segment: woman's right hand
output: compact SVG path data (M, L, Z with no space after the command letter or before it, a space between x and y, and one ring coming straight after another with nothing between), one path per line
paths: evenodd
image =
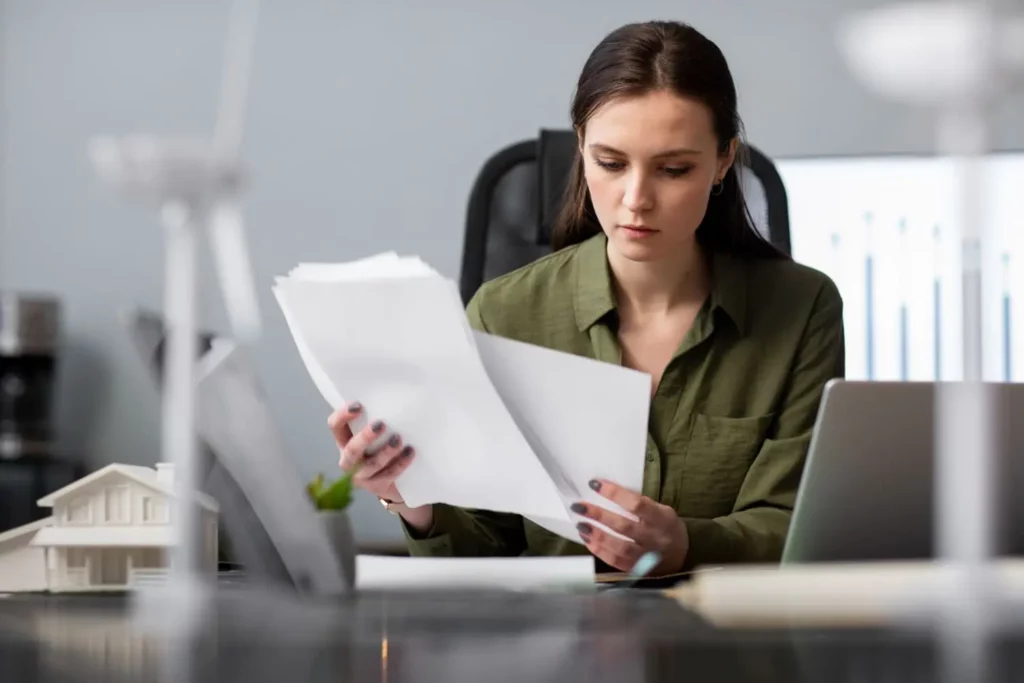
M393 508L415 528L421 530L429 528L432 523L432 510L429 505L424 508L409 508L405 506L395 485L395 480L411 463L416 455L412 445L404 444L399 434L393 434L385 445L371 455L366 455L366 449L385 431L385 425L380 421L373 422L353 435L350 423L362 413L362 407L357 401L335 411L328 417L328 425L340 450L339 467L346 473L358 468L353 476L353 484L392 504Z
M362 413L362 406L358 403L352 403L330 414L328 424L340 450L339 466L346 474L357 468L352 481L359 487L390 502L399 501L399 495L394 483L396 477L408 467L414 455L412 447L404 444L399 434L393 434L385 445L370 456L365 452L386 428L382 421L374 421L353 435L350 423Z

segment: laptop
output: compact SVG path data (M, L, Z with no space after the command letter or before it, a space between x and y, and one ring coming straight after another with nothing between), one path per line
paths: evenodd
M243 350L228 339L201 333L197 358L196 423L199 440L199 468L203 491L219 502L221 520L233 560L243 567L248 582L290 589L306 594L335 595L351 593L354 589L355 546L335 548L306 492L306 485L287 453L267 403L265 391ZM158 389L162 386L165 329L162 316L139 309L126 316L128 331Z
M960 383L855 381L834 380L825 387L782 557L783 564L840 561L922 560L937 558L935 500L935 407L937 386L952 392L966 392L972 388ZM996 553L1002 556L1024 555L1024 427L1024 384L986 383L995 400L997 451L993 508Z

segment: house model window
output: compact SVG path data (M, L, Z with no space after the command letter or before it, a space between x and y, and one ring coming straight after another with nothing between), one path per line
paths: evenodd
M66 518L69 523L76 524L87 524L91 523L91 507L89 498L79 498L72 501L66 509Z
M126 524L130 522L130 508L131 492L129 487L125 486L114 486L106 488L105 505L105 521L109 523Z
M142 498L142 519L144 523L167 523L167 508L165 502L149 497Z

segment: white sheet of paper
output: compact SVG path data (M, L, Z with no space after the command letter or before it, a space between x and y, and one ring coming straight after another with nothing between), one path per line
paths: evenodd
M569 505L580 499L629 517L633 516L587 486L592 478L605 478L637 492L642 486L650 395L650 376L627 368L475 331L469 326L456 285L417 258L387 252L348 263L301 263L273 289L314 383L332 407L344 404L343 395L368 407L352 425L357 430L378 416L416 448L419 456L396 484L409 505L440 503L521 514L553 532L573 541L580 540ZM375 447L383 444L391 430L377 439Z
M556 462L552 465L561 470L560 477L568 482L561 491L566 507L577 500L595 504L630 518L635 517L588 487L591 479L604 478L636 492L642 489L650 400L651 375L616 365L476 331L477 349L488 375L509 410L531 426L534 435L544 446L535 450L540 456L546 451ZM572 540L580 540L574 524L582 518L567 511L571 519L530 517L537 524Z
M309 349L302 334L296 334L297 327L286 305L281 296L279 288L275 287L273 293L281 309L287 325L293 332L293 338L296 344L300 357L307 369L315 386L332 408L339 408L346 403L337 389L328 377L317 359Z
M366 418L379 417L417 449L417 458L396 482L403 499L412 506L436 503L561 519L567 515L558 491L515 424L490 381L473 345L464 313L451 299L455 292L450 281L432 274L365 279L303 280L281 277L274 291L300 349L312 377L321 376L323 396L335 407L340 399L359 400L366 408Z
M437 275L436 271L416 257L400 257L394 252L386 252L347 263L303 263L290 271L288 278L306 280L329 281L348 281L362 279L373 279L403 277L418 275Z
M359 555L356 561L357 589L419 589L460 588L539 589L594 585L595 569L593 556L537 557L432 558Z

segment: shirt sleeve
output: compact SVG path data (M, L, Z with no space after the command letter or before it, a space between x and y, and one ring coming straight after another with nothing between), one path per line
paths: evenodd
M432 527L425 533L419 533L402 520L402 524L410 556L518 556L526 552L525 532L522 517L518 515L460 508L435 503ZM488 332L480 310L480 291L469 303L466 312L470 325L477 330Z
M812 308L782 400L775 424L747 473L731 514L713 519L684 518L690 539L690 549L684 568L737 562L776 562L780 559L822 394L827 381L845 376L845 351L842 299L832 280L827 279Z

